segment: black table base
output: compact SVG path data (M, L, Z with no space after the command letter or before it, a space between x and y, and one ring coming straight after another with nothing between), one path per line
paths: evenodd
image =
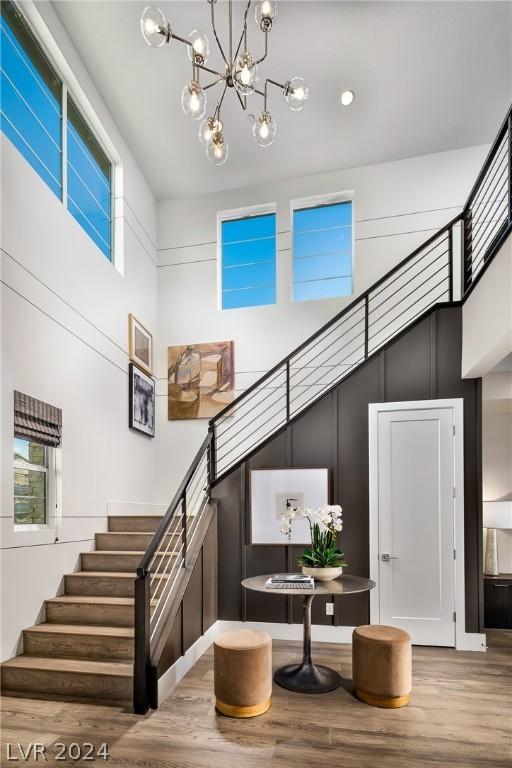
M329 668L313 664L311 657L311 604L315 595L305 595L303 606L303 624L304 628L303 643L303 658L301 664L290 664L277 669L274 675L274 681L280 686L292 691L306 693L323 693L334 690L341 684L341 678L337 672Z

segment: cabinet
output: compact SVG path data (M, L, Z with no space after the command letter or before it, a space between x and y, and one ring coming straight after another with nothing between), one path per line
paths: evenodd
M488 576L484 577L484 618L485 628L499 628L512 629L512 574L504 574L496 577Z

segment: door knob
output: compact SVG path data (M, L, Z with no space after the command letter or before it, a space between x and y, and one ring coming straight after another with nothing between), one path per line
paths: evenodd
M382 561L386 561L385 562L395 559L398 559L398 557L391 556L391 555L387 553L383 553L381 557Z

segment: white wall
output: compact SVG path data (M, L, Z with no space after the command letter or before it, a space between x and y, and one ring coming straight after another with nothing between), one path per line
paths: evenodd
M506 372L490 373L482 378L482 467L483 479L482 488L484 501L512 501L512 371ZM497 531L499 568L502 573L512 573L512 531Z
M206 421L167 422L166 363L167 346L180 344L231 339L235 341L236 391L240 392L339 311L351 298L308 302L296 304L290 302L291 263L290 240L290 199L354 190L356 252L355 257L355 293L360 293L436 230L459 212L488 150L486 145L371 166L356 168L190 199L163 201L158 206L158 326L159 344L157 350L157 421L159 433L161 469L159 489L167 496L178 484L206 431ZM216 215L220 211L264 203L277 203L278 222L277 305L226 311L217 310Z
M484 277L475 288L463 306L463 331L462 376L470 378L483 376L491 371L503 358L512 353L512 237L508 238L489 266Z
M2 214L1 307L2 313L1 388L1 566L2 600L1 659L7 658L15 652L22 628L35 624L45 599L57 595L63 574L75 570L80 552L92 548L94 532L105 530L108 501L158 502L155 479L157 447L155 441L128 429L128 312L132 312L151 329L156 330L157 273L155 244L155 200L48 2L40 4L42 14L116 148L123 165L124 187L115 207L124 240L124 275L108 262L78 224L10 142L2 135ZM13 394L14 388L63 408L62 472L62 520L56 531L15 532L13 526Z

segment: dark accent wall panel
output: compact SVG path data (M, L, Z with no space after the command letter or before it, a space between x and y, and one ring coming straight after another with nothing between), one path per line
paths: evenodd
M481 495L481 380L461 379L462 329L462 311L460 306L437 308L395 339L289 426L215 487L213 495L219 502L219 618L224 619L299 623L302 619L301 600L265 595L244 594L239 582L246 576L295 569L300 548L251 546L249 542L249 471L258 467L328 467L330 471L330 499L343 505L344 528L340 541L348 563L346 572L369 576L369 510L368 407L370 403L447 398L464 398L466 631L477 632L483 629ZM358 625L369 621L369 595L357 595L352 597L335 599L335 617L325 616L325 602L317 598L313 604L313 622L319 624Z
M202 572L202 560L200 555L195 565L182 602L182 620L183 650L184 654L202 634L202 618L203 598L202 589L203 585Z

